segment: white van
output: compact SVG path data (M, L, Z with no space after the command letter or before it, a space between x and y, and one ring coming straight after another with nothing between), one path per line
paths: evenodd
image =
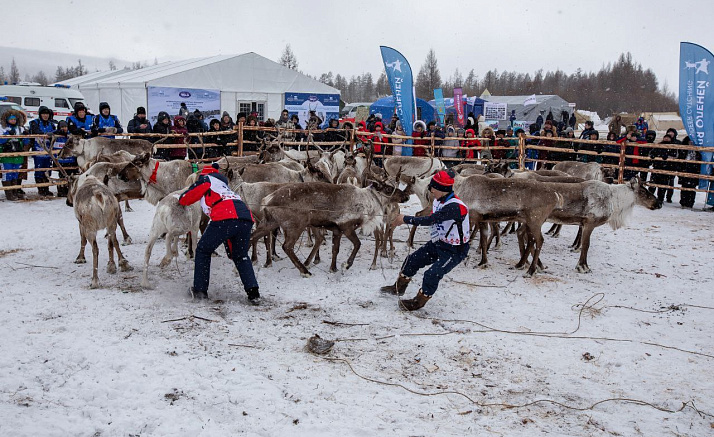
M40 106L46 106L54 112L54 119L58 121L62 120L71 115L75 103L79 101L84 102L84 97L81 92L64 85L44 86L34 83L22 83L15 85L4 85L0 86L0 97L7 97L7 101L12 102L23 107L29 118L33 119L37 117Z

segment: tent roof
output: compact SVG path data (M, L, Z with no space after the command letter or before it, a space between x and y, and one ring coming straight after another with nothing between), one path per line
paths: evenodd
M223 91L276 93L293 92L304 92L330 94L340 94L338 90L250 51L240 55L222 55L171 62L131 71L119 75L102 78L83 84L82 87L91 88L141 88L152 86L216 89Z
M128 70L107 70L105 71L100 71L89 73L85 75L80 76L62 81L53 83L52 85L57 84L72 86L77 86L81 84L91 82L126 73Z
M526 99L534 97L531 95L507 96L494 96L492 95L485 98L486 102L505 103L509 105L523 105ZM556 95L535 95L537 106L547 102L554 107L568 106L568 102Z

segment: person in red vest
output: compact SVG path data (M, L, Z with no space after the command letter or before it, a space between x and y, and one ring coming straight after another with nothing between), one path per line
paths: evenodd
M193 299L208 299L207 289L209 285L211 258L213 253L222 243L226 242L227 250L237 269L249 300L255 304L260 297L259 288L248 252L252 228L254 221L251 211L236 193L229 188L227 178L218 171L219 165L215 163L203 168L197 181L181 194L178 202L185 207L199 201L204 212L211 220L197 245L195 257L194 282L189 292Z
M414 146L412 154L414 156L427 156L427 147L417 147L420 146L430 146L430 140L425 138L426 125L422 120L417 120L413 125L413 131L411 136L416 139L412 140Z

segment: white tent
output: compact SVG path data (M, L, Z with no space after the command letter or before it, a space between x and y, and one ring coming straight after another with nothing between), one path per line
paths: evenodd
M76 78L61 83L70 85L80 90L85 97L88 106L96 111L100 102L106 101L124 125L131 120L138 106L147 106L147 87L190 88L212 90L219 90L221 111L227 111L234 119L242 104L262 105L264 118L278 118L285 104L285 93L340 94L338 90L250 51L241 55L223 55L164 63L115 75L100 77L86 81Z

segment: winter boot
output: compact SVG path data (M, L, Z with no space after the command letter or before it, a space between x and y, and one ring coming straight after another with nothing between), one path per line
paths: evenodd
M189 287L189 295L195 300L203 300L208 299L208 296L207 291L196 291L193 287Z
M26 198L26 193L20 188L14 190L18 200L25 200ZM22 182L23 181L19 178L11 182L14 185L20 186Z
M393 294L398 296L402 296L405 292L407 287L411 280L411 278L407 277L400 273L395 284L394 285L381 287L380 291L387 293Z
M427 296L423 294L422 290L420 289L415 297L411 299L405 299L399 300L399 307L407 311L413 311L424 307L426 303L430 300L431 296Z
M8 201L16 201L18 200L14 190L8 189L9 190L4 190L6 197ZM14 181L2 181L2 185L5 187L13 186L14 185Z
M42 197L53 197L53 194L50 192L49 187L38 187L38 192L41 198ZM40 178L36 177L35 180L36 183L41 184L48 183L50 179L44 177Z
M259 288L257 287L253 287L246 290L248 298L248 299L251 303L256 304L260 302L260 297Z

